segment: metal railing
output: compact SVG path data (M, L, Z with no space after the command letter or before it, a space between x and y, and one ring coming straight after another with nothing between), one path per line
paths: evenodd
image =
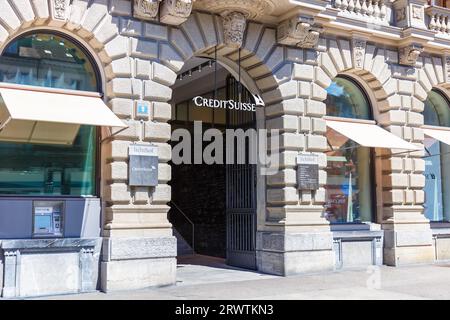
M193 252L195 252L195 225L193 222L184 212L177 204L172 201L168 203L171 207L173 209L177 210L185 219L191 226L192 237L191 242L192 240L191 245ZM170 215L170 210L169 213Z

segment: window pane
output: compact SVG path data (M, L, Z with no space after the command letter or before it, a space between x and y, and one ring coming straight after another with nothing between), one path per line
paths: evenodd
M424 144L427 152L425 159L425 176L426 180L425 187L425 209L424 213L426 217L432 221L450 221L450 201L449 197L450 189L450 146L442 143L432 138L425 136ZM427 125L440 126L450 126L450 110L447 100L438 92L432 90L429 94L424 106L424 122Z
M176 109L176 120L181 121L187 121L188 119L188 103L184 102L184 103L177 104Z
M73 145L65 146L0 142L0 157L4 160L0 161L0 195L40 195L93 196L96 192L96 128L91 126L81 126ZM40 33L26 36L12 42L0 58L0 81L11 83L76 90L97 91L97 82L95 69L87 55L74 43L64 38L51 34Z
M427 99L424 104L424 113L423 111L424 119L424 124L428 125L441 126L450 126L450 109L447 100L439 93L435 91L431 91L428 95Z
M442 181L440 152L440 142L434 139L426 137L424 143L426 149L430 156L425 158L425 187L424 191L426 196L424 205L425 209L425 216L432 221L442 221L443 219L442 187Z
M207 123L212 123L213 121L213 113L214 109L213 108L205 107L199 107L197 106L193 103L189 103L189 121L193 122L194 121L201 121ZM205 98L206 99L210 99L213 97L213 93L208 93L201 96Z
M325 215L330 222L337 223L368 222L372 221L372 193L370 149L361 147L347 138L333 131L329 130L327 136L334 151L328 153L327 175Z
M11 143L0 143L0 156L2 160L0 164L0 195L55 195L88 196L95 195L95 159L96 149L95 128L90 126L82 126L73 146L60 146Z
M325 216L331 223L350 223L371 222L373 218L373 201L372 162L370 148L362 147L346 137L328 128L327 135L329 146L328 154L327 173ZM328 94L326 99L327 115L338 117L361 119L372 119L369 103L361 89L352 81L342 78L336 78L327 90Z
M327 98L325 102L327 106L327 115L339 117L363 119L370 119L371 115L370 106L364 94L358 86L351 81L343 78L336 78L327 89Z
M226 123L226 109L215 109L214 112L214 123L216 124L225 125Z
M0 59L0 81L10 83L66 89L90 91L98 91L95 71L86 54L73 43L61 37L50 34L34 34L19 39L10 44L3 55Z

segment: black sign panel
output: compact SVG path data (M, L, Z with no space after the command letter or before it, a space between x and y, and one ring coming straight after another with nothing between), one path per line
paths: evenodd
M158 185L158 155L156 146L144 145L131 145L129 148L129 186L143 186L150 187Z
M319 173L318 156L313 154L299 154L297 158L297 186L299 190L317 190L319 187Z

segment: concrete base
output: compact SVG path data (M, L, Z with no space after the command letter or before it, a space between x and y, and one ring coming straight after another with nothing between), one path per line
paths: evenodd
M347 268L360 268L372 265L382 265L383 261L383 231L357 230L359 231L345 231L333 232L334 240L334 246L336 269Z
M257 252L257 263L258 271L270 274L285 276L306 273L329 271L334 270L334 256L332 248L333 242L332 232L290 234L266 232L260 232L257 236L257 242L259 250Z
M444 223L438 222L440 223L431 223L431 225L433 236L433 243L435 251L435 261L440 262L446 262L450 261L450 223Z
M176 262L177 246L175 237L159 237L155 238L104 238L101 268L101 285L102 291L106 292L120 290L140 289L144 288L169 285L176 283Z
M157 258L155 259L133 260L102 262L101 265L101 285L102 291L107 292L119 290L144 289L144 288L160 286L171 285L176 282L176 258Z
M2 241L1 246L4 261L3 274L3 297L25 297L55 294L63 294L95 291L97 288L101 239L63 239L7 240Z
M426 230L417 230L413 231L399 230L400 231L392 230L385 230L384 247L384 251L383 255L385 264L389 266L401 266L413 264L429 264L434 262L435 253L434 252L434 248L432 242L432 233L430 229Z

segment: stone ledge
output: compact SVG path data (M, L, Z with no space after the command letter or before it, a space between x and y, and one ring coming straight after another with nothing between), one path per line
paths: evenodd
M0 248L4 250L14 250L14 249L22 251L43 251L49 249L74 250L72 249L76 248L91 247L95 247L99 246L101 242L101 238L94 238L90 239L37 239L15 240L4 240L0 242Z
M177 253L177 241L175 237L161 237L157 238L105 238L103 241L102 261L134 260L137 259L162 258L169 258L176 257Z
M358 230L354 231L341 231L333 232L333 237L336 241L336 239L349 240L371 240L377 238L382 238L384 234L384 231L377 231L361 230Z
M332 250L333 236L331 232L313 233L297 233L289 234L265 232L261 232L257 234L257 241L260 245L260 247L263 251L282 252L317 251L324 250Z

